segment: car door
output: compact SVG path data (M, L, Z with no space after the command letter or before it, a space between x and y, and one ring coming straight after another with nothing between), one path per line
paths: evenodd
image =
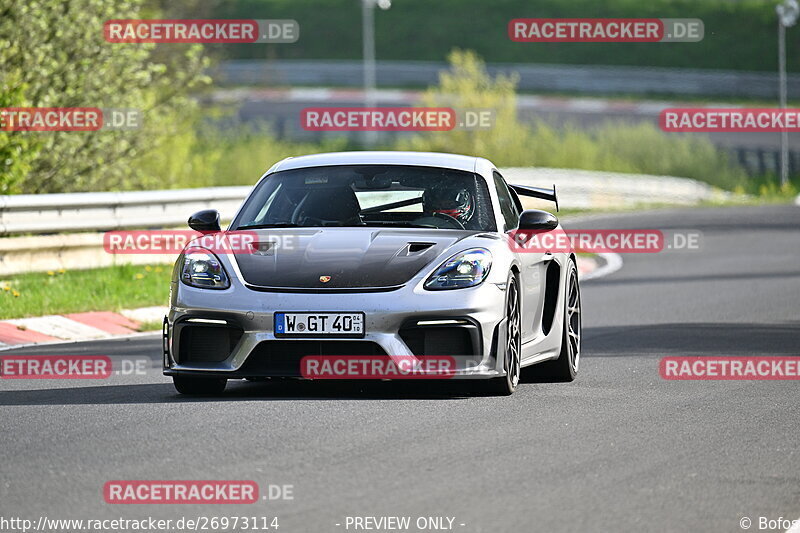
M522 343L532 340L540 330L539 321L542 312L543 300L542 286L547 264L553 257L539 252L524 252L516 252L520 262L520 277L522 300L521 305ZM520 200L509 188L504 179L498 172L494 171L493 176L504 224L504 230L507 235L518 228L522 206ZM509 245L513 247L513 240L509 240Z

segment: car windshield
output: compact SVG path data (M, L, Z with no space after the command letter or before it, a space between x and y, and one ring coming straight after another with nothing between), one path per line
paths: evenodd
M363 226L386 227L413 227L443 229L463 229L479 231L495 231L496 226L486 183L479 175L469 172L438 168L390 165L354 166L355 165L304 168L277 172L261 182L249 197L232 227L238 229L289 227L350 227Z

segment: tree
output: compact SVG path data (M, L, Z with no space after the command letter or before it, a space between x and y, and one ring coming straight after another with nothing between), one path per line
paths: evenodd
M48 0L0 0L0 107L86 107L136 109L142 113L143 125L138 130L81 132L0 132L0 163L11 158L13 162L0 165L0 193L24 192L37 193L136 188L150 184L161 177L145 175L136 168L136 159L159 145L192 111L194 105L187 94L209 82L203 72L207 64L200 45L162 45L171 49L154 57L155 44L111 44L103 39L103 24L108 19L142 18L143 0L71 0L67 2Z
M450 70L440 73L438 86L431 87L423 94L422 105L433 107L449 107L455 110L460 120L466 110L491 110L493 114L492 128L471 130L458 128L450 131L422 133L400 143L400 147L413 150L447 152L486 157L488 153L500 164L508 166L529 164L531 159L530 151L532 132L529 126L520 122L517 116L516 77L500 75L493 78L487 73L484 62L472 51L453 50L449 55Z

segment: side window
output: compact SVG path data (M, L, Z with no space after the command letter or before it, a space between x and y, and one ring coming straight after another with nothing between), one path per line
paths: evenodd
M507 231L516 228L519 223L519 217L520 213L504 180L499 173L495 172L493 174L496 189L498 194L501 212L505 223L505 230Z

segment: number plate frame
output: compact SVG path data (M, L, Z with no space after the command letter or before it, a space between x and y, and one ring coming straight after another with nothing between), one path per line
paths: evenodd
M276 311L273 315L273 331L276 338L364 338L366 330L365 325L366 319L365 312L361 311L350 311L320 312L312 311L294 312ZM313 332L296 332L286 333L286 315L323 315L329 317L330 323L334 320L336 316L351 316L358 315L361 319L361 333ZM279 317L281 317L283 327L279 329Z

